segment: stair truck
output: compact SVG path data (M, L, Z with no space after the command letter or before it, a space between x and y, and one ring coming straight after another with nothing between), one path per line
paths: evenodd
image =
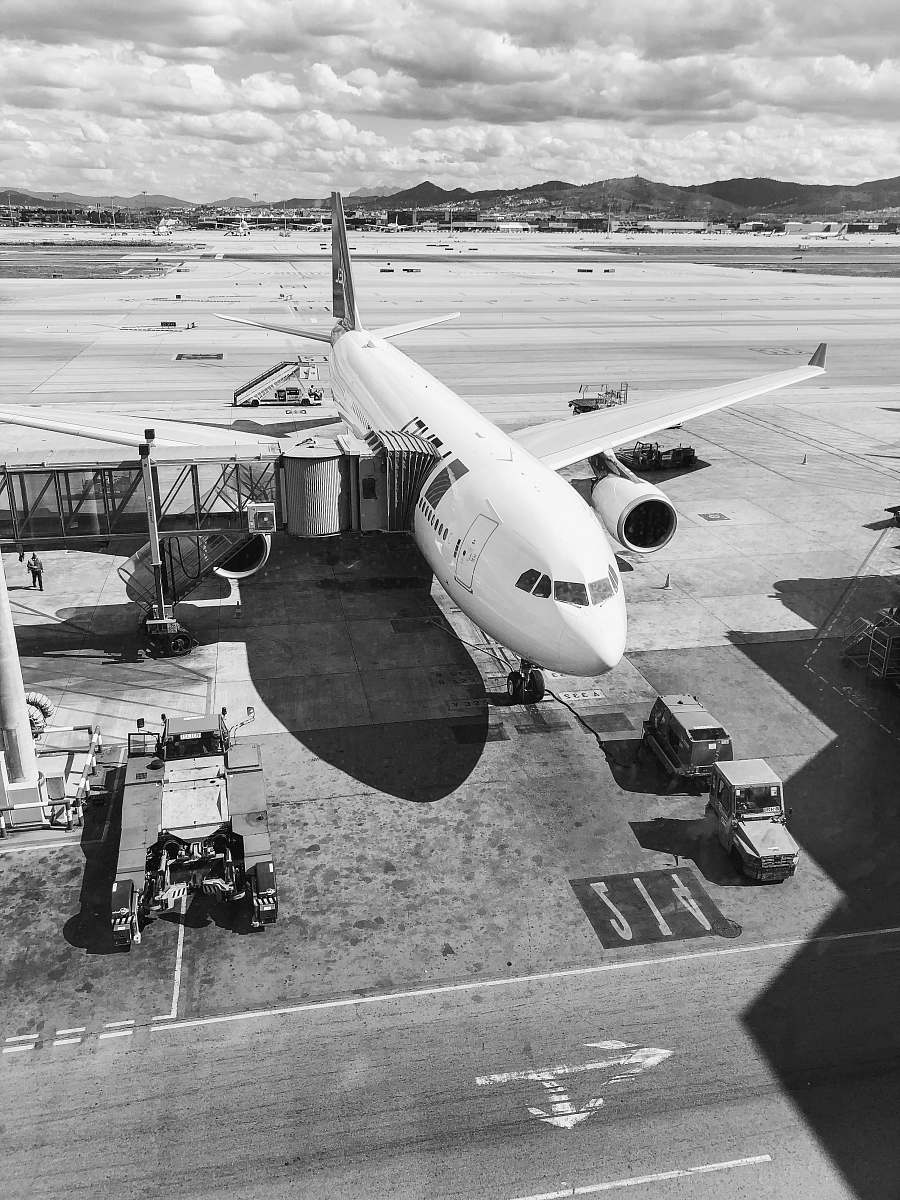
M763 759L732 761L719 761L713 764L710 776L710 793L706 811L714 817L718 839L741 873L752 880L780 882L794 875L799 859L799 847L787 828L781 779Z
M235 905L246 900L252 929L276 922L278 907L277 887L269 834L260 746L235 739L236 731L253 719L253 708L247 708L247 719L229 728L225 713L178 719L163 716L161 734L144 729L144 718L138 720L138 730L129 735L122 809L122 828L115 883L112 889L111 920L114 943L123 949L141 941L142 927L156 916L172 911L198 892Z

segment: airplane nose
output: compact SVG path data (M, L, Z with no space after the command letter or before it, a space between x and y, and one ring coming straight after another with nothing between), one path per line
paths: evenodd
M604 674L617 666L624 654L627 634L627 621L624 603L620 597L600 608L591 609L590 613L582 612L572 614L572 618L566 620L566 626L560 641L560 650L570 661L569 672L576 675L589 676Z

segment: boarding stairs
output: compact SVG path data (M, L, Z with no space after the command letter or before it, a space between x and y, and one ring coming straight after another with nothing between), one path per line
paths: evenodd
M305 398L310 383L317 383L319 375L318 364L301 356L296 359L280 362L264 371L234 391L233 396L233 406L256 406L262 403L284 402L285 397L277 394L286 392L288 388L293 387L299 395Z
M856 619L843 638L841 652L843 658L865 668L874 678L895 680L900 679L900 622L892 609L883 609L875 620L863 617Z
M160 546L166 595L168 602L174 604L184 599L199 587L217 568L225 565L243 549L256 536L245 529L207 533L184 533L161 537ZM125 584L128 597L149 611L157 601L150 543L147 543L118 568L118 574Z

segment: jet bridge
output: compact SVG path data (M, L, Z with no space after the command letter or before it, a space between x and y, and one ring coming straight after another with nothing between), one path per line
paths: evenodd
M269 547L264 537L250 528L248 517L261 504L278 504L278 451L232 450L227 456L197 448L166 448L163 459L155 458L150 464L165 594L170 605L182 600L215 570L241 577L262 565ZM149 509L141 461L121 460L121 451L102 449L95 464L65 460L67 455L54 452L54 466L0 465L0 543L20 549L97 548L126 551L148 533ZM156 595L150 542L146 542L119 569L130 597L150 611Z

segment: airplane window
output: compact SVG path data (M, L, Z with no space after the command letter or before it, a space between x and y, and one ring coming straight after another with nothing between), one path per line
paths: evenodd
M533 569L529 569L520 576L516 583L516 587L522 590L531 593L541 574L538 570Z
M618 591L619 587L619 578L614 566L610 565L608 573L611 585L614 593Z
M551 594L551 581L547 575L542 575L539 581L535 587L532 593L535 597L542 598L548 598Z
M587 606L589 603L587 589L584 584L575 582L557 581L554 584L554 598L558 601L579 606Z
M614 593L610 580L606 577L589 583L589 590L591 603L599 605L611 597Z

